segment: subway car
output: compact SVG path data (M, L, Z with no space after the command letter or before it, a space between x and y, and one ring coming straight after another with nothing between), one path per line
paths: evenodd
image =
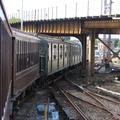
M81 61L82 63L82 45L80 44L75 44L77 43L67 41L57 37L55 37L39 34L38 37L39 38L41 39L40 56L40 74L42 74L46 77L44 78L49 77L49 80L51 75L53 76L54 74L59 73L64 74L67 69L76 65L80 63Z
M40 77L39 70L40 63L39 58L39 54L40 44L41 40L33 35L33 34L26 33L16 29L12 28L13 34L13 67L13 77L14 75L13 81L12 96L14 99L16 101L12 103L16 104L14 103L19 103L20 100L23 99L28 92L32 91L33 87L34 89L34 85L33 83Z
M17 106L22 99L32 91L36 87L40 87L47 84L52 81L55 76L57 77L61 75L65 75L68 69L71 67L75 66L81 62L82 62L82 46L77 44L73 42L69 42L57 37L53 37L41 34L37 36L35 36L32 34L23 32L19 30L12 28L13 36L13 53L13 68L12 97L13 102L11 102L13 107L13 110L15 110L15 106Z
M10 118L9 119L10 113L10 108L11 110L10 105L11 96L12 80L12 59L13 61L12 56L12 31L8 22L6 14L2 0L0 0L0 119L3 120L9 120Z

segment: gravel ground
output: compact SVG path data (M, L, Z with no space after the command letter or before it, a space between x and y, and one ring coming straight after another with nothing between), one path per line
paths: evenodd
M49 95L50 94L45 94L49 92L45 89L46 90L38 91L26 100L21 104L20 105L18 108L17 117L16 115L14 119L17 120L37 120L38 116L37 108L36 107L36 103L46 103L48 99Z
M44 119L40 119L37 109L37 104L41 103L42 104L48 103L48 99L49 99L49 103L53 103L55 102L53 96L51 94L50 90L47 88L44 89L40 91L34 92L36 93L32 95L32 96L27 99L22 103L20 105L18 108L18 110L17 114L14 118L14 120L42 120ZM60 113L59 112L60 120L64 120L62 119L64 116L62 117ZM57 110L57 107L56 108Z
M88 88L90 90L95 91L93 92L97 92L99 91L95 88L98 84L99 85L104 88L112 91L119 92L120 92L120 84L118 84L114 82L114 78L115 74L98 74L94 76L96 77L87 77L87 74L85 74L85 71L81 76L78 68L77 70L72 72L69 75L68 73L68 78L74 82L78 84ZM36 105L38 103L47 103L49 99L51 103L55 101L54 100L51 95L50 90L47 88L44 89L40 91L35 92L35 94L34 94L25 101L18 107L18 111L16 117L15 115L14 120L38 120L39 117ZM60 114L60 120L64 120L62 116ZM100 120L98 117L96 120ZM95 113L95 117L96 115L98 113ZM104 119L107 120L107 119L108 118ZM114 105L113 107L115 107ZM91 112L90 110L89 112Z
M83 100L84 100L94 104L94 103L97 104L98 104L98 102L86 94L79 91L79 89L74 88L74 84L73 86L67 82L65 81L60 81L56 84L58 84L62 87L64 88L72 94L82 99L82 100L77 100L73 98L72 102L73 100L83 111L91 120L111 120L115 119L110 115L111 114L102 109L96 107L87 103L82 101ZM118 106L117 107L118 103L117 105L110 102L108 105L108 101L102 100L99 98L99 100L110 108L112 110L111 108L114 108L115 107L114 111L119 112L120 110L120 105ZM102 105L100 104L99 104L100 106Z

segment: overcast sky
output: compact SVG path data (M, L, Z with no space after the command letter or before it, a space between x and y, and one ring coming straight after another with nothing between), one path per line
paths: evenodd
M83 8L82 7L87 9L87 6L88 0L23 0L23 2L24 11L29 10L39 9L43 8L43 9L45 8L59 6L57 7L67 4L68 6L71 5L71 9L73 7L75 7L75 3L79 3L78 6L79 4L79 8ZM11 14L13 14L17 12L17 10L21 10L21 5L22 7L21 2L22 0L3 0L4 5L8 15ZM100 9L101 7L101 1L105 1L103 0L89 0L90 8L91 10L92 6L94 8L95 6L96 10L94 10L94 12L98 9L96 8ZM120 12L120 8L119 10L120 4L120 0L111 0L115 3L112 4L112 13L115 13L119 14ZM109 0L106 1L109 2Z
M79 2L82 0L23 0L24 6L23 4L24 8L24 10L29 10L42 8L56 6L60 6L61 5L73 3ZM5 6L7 11L9 12L7 13L12 13L16 11L18 10L16 9L21 9L21 2L22 0L3 0ZM88 0L83 0L86 1Z
M77 2L77 6L78 12L76 13L80 15L83 14L85 17L87 14L88 5L88 1L89 1L89 5L91 13L98 13L96 14L100 15L101 9L101 1L104 3L104 0L30 0L23 0L23 6L24 11L35 10L39 9L43 9L44 11L44 8L49 9L47 8L51 8L54 7L55 9L57 5L60 10L65 9L65 4L67 5L67 9L69 9L67 13L68 14L72 14L73 11L75 15L75 7ZM18 10L21 11L22 1L22 0L3 0L4 5L7 13L7 15L13 14L18 12ZM115 3L112 4L112 14L120 14L120 0L111 0ZM102 15L104 12L104 10L102 10ZM107 4L109 1L110 0L107 0ZM58 14L62 14L60 13L58 12ZM69 16L70 15L66 16L69 17ZM103 4L102 5L103 8ZM82 10L82 13L81 12Z

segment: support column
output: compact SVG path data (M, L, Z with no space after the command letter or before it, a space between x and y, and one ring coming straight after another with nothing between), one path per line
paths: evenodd
M78 41L81 41L82 45L82 69L84 70L86 67L86 58L87 54L86 56L86 51L87 45L86 47L87 39L87 35L85 34L81 34L83 35L75 36L76 37L80 40Z
M87 49L86 51L87 45L87 39L86 35L82 35L81 37L82 41L81 39L82 45L82 61L83 65L82 63L82 68L85 69L86 67L86 58L87 54L86 56Z
M90 35L89 46L89 52L88 59L89 57L88 68L88 72L89 76L94 76L94 64L95 60L94 62L95 54L95 30L93 29Z

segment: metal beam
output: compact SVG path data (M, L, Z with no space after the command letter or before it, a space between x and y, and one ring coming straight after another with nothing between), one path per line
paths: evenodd
M120 51L120 49L118 52L114 52L104 41L103 43L103 39L102 41L98 36L98 38L108 49L112 52L114 57L118 57L120 60L120 58L118 54Z
M90 76L94 76L95 71L94 70L94 65L95 61L94 60L95 54L94 50L95 52L95 37L96 39L95 31L93 28L91 31L89 43L89 57L88 68L88 72Z
M106 62L110 62L114 57L118 57L120 59L119 55L118 55L120 51L120 49L118 52L114 52L104 41L103 43L103 39L102 41L98 36L98 39L110 50L113 54L113 56L108 59L105 63L98 68L96 72L97 72L104 66L106 66L104 65L108 63Z

